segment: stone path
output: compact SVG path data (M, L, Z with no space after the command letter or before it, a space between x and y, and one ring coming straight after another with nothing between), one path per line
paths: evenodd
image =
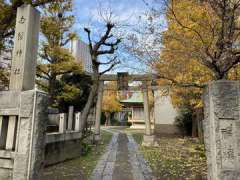
M110 130L113 134L113 137L107 149L106 153L102 156L95 169L92 175L92 180L154 180L151 169L138 150L138 146L132 136L124 133L112 131Z

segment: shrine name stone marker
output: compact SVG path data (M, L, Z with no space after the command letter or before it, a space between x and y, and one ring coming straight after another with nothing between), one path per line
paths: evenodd
M39 28L39 24L40 16L36 9L33 8L30 5L19 8L18 9L15 33L14 44L12 64L11 70L10 83L10 90L24 90L22 91L34 89L35 84L36 64L38 45Z
M45 131L48 114L47 107L48 99L47 94L34 90L35 82L36 62L38 42L40 15L38 11L29 5L22 5L17 11L16 27L15 31L14 46L10 82L10 91L4 91L0 92L0 180L36 180L40 179L40 175L44 160L45 138Z
M204 139L206 148L206 152L208 165L208 180L240 180L240 115L239 117L240 109L240 81L230 81L222 80L209 83L205 90L204 97Z

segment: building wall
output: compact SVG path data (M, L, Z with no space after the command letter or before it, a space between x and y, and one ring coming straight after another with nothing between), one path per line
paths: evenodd
M180 132L176 125L175 124L175 118L177 115L177 110L173 107L170 96L162 96L161 90L156 90L154 96L154 108L155 126L155 130L156 134L179 134Z
M161 91L159 90L155 93L154 102L155 113L154 111L155 117L155 123L158 124L174 124L175 118L177 114L177 110L173 107L170 96L161 96Z
M73 55L76 59L77 62L81 62L83 66L85 72L91 73L93 72L92 67L92 62L89 48L88 44L87 44L80 40L76 39L77 40L73 40L71 44L71 51Z
M137 120L143 120L144 122L144 108L142 107L133 107L133 113L132 111L133 115L132 113L132 119Z

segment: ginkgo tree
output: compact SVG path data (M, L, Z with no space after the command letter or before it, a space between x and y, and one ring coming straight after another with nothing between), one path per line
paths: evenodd
M240 33L239 24L239 19L240 1L212 0L204 0L200 1L192 0L163 0L156 3L161 6L148 4L149 1L145 1L148 6L151 6L149 16L148 14L151 29L154 34L159 34L161 41L157 41L163 46L159 48L160 56L153 56L154 62L153 67L160 78L164 79L165 84L172 85L173 100L177 104L181 104L181 101L184 100L187 94L192 97L189 100L193 106L197 106L201 105L200 98L202 90L206 83L212 80L227 79L236 79L240 60L239 51L239 37ZM159 21L164 18L167 21L163 23L166 27L158 27L158 29L153 25L157 17ZM164 5L165 9L156 7L163 7ZM147 31L144 35L148 35ZM192 93L186 93L190 91Z
M170 81L168 81L172 86L171 96L173 101L173 104L179 107L187 102L193 106L201 106L201 94L202 90L198 88L202 86L206 82L214 79L214 73L201 63L201 59L203 55L205 50L203 46L201 41L196 36L196 34L188 29L182 27L176 20L171 9L168 9L167 14L167 21L168 29L164 32L162 38L163 48L161 49L161 53L159 61L156 65L157 71L162 75L179 83L176 85ZM211 31L208 25L212 23L216 18L214 14L209 7L195 1L187 0L182 0L184 1L179 1L174 4L174 13L177 14L179 19L181 19L181 23L187 24L189 26L196 29L204 35L204 40L206 43L211 41ZM177 86L180 84L190 84L195 85L187 88Z
M111 123L111 115L112 113L121 111L122 107L121 103L120 102L120 96L119 98L117 90L117 86L116 82L111 82L107 84L106 83L105 88L106 90L104 92L102 104L102 111L103 111L106 118L105 126L106 125L110 125Z
M164 47L163 51L168 51L173 59L179 56L174 62L174 68L179 68L177 67L181 59L180 58L187 60L196 61L199 68L206 68L206 70L214 80L223 79L227 79L230 70L238 65L240 61L240 53L238 44L239 40L240 31L238 23L239 18L240 2L238 1L214 0L197 1L193 0L172 0L167 3L167 17L168 29L164 35L163 40ZM161 58L164 65L166 55ZM181 75L185 73L185 68L181 71ZM196 82L195 85L202 83L200 78L200 82ZM173 63L167 63L168 65Z
M180 84L192 84L191 89L186 89L174 86L172 93L173 101L178 105L185 101L186 103L186 97L189 97L189 103L194 106L201 106L201 96L202 90L197 88L202 88L206 82L213 80L224 79L231 79L237 76L232 72L237 72L239 61L240 61L238 51L239 53L238 43L240 31L238 25L240 1L226 1L220 0L214 1L204 1L184 0L180 1L176 0L172 0L168 5L167 12L167 19L168 29L163 34L163 42L164 46L161 52L159 63L157 65L158 72Z

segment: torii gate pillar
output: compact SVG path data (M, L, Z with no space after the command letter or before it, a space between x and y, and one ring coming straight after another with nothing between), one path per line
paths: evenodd
M145 127L145 133L143 139L142 145L145 146L152 146L156 145L156 142L154 133L151 128L150 109L149 111L149 102L148 87L146 82L143 82L143 89L144 105L144 111Z

